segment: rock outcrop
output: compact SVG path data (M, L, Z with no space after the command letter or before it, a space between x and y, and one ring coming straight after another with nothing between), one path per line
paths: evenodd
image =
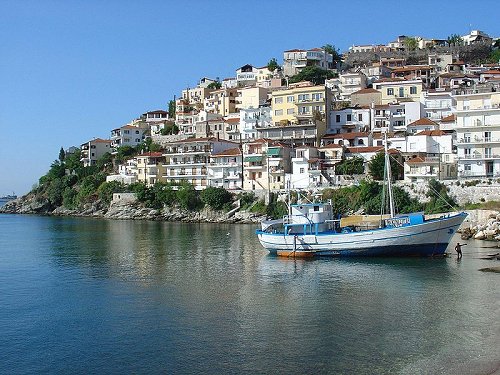
M108 206L99 201L85 204L82 208L76 209L68 209L62 206L53 209L47 200L42 200L33 195L29 194L16 200L9 202L0 208L0 213L23 214L40 214L58 216L69 216L96 217L109 219L128 220L151 220L181 222L235 223L259 223L267 217L255 213L243 212L238 212L229 214L224 212L211 210L207 207L199 211L189 211L174 207L166 207L159 209L147 208L139 202L121 201L114 201Z

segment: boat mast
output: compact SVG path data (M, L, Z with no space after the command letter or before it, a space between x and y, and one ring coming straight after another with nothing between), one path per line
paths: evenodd
M384 133L385 137L385 165L387 180L387 186L389 198L390 212L390 217L394 217L395 215L392 186L392 176L389 156L388 149L387 132Z

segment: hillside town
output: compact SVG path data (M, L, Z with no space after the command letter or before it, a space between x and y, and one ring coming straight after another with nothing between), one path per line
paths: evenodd
M149 139L150 148L115 165L115 174L107 176L107 181L119 181L126 184L142 182L149 186L161 181L174 184L186 182L201 190L209 186L220 187L233 191L252 191L256 193L289 189L309 189L351 184L368 173L368 163L383 149L386 136L391 155L401 163L400 180L412 183L441 180L500 178L500 62L474 58L474 51L498 52L500 40L474 29L470 34L442 40L400 36L386 45L357 45L340 55L331 45L308 49L291 49L283 52L282 65L272 58L266 66L243 65L235 70L234 76L222 79L205 77L176 95L167 108L146 112L129 123L110 130L110 139L94 138L83 143L80 148L83 163L87 166L94 164L107 153L116 153L120 148L137 146ZM351 170L344 164L350 161L359 167Z

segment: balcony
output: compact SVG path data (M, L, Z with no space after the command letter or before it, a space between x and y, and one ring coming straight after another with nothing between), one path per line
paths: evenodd
M463 138L458 140L459 145L460 144L475 144L494 143L500 143L500 138L484 137L475 137L473 138Z
M496 154L489 154L473 153L473 154L461 156L458 156L457 160L489 160L500 159L500 155Z
M500 104L496 103L495 104L484 106L480 106L472 108L469 107L471 106L462 106L462 108L458 108L458 106L454 106L450 108L454 111L458 113L463 112L467 112L471 113L472 112L491 111L495 111L500 110Z

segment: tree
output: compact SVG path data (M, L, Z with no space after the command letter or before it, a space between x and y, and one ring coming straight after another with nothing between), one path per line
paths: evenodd
M208 187L202 191L200 195L200 199L204 204L209 206L213 209L217 210L221 210L225 205L232 202L232 195L225 189L221 187Z
M212 82L209 84L207 86L208 89L220 89L222 86L221 82L217 80L213 82Z
M178 126L173 122L168 122L163 126L165 127L161 130L161 134L163 135L167 135L178 134L179 130Z
M176 111L176 105L175 100L170 100L168 104L168 107L169 117L173 119L174 117L175 119Z
M335 175L347 175L364 174L364 159L361 157L355 157L353 158L347 159L336 165L335 170Z
M324 84L325 80L333 77L336 75L332 71L324 70L319 67L315 66L306 66L302 71L289 79L289 83L294 83L302 81L309 81L316 85L320 85Z
M335 47L335 46L330 44L326 44L326 45L322 47L325 51L333 56L333 62L336 63L341 62L341 56L339 52L340 50L336 48Z
M447 42L449 46L459 46L463 45L463 39L457 34L452 34L447 38Z
M425 206L425 212L430 214L431 213L436 213L447 212L451 210L455 207L457 203L453 198L448 195L448 191L445 185L434 179L431 179L428 184L429 188L427 195L431 199Z
M277 58L273 58L268 62L267 67L269 70L269 71L273 72L277 69L279 70L280 67L276 59Z
M190 210L194 209L198 207L200 202L199 197L197 192L192 185L188 184L180 186L176 193L177 200L181 208Z
M488 62L493 63L499 63L500 61L500 49L496 49L498 50L492 50L488 58Z
M370 160L369 165L369 171L374 180L384 180L385 158L385 152L379 152ZM393 180L397 178L400 174L400 167L397 161L390 157L391 174Z
M63 148L62 146L59 152L59 156L58 158L60 162L63 162L65 159L65 152Z
M409 51L413 51L417 49L418 47L418 42L416 38L412 37L406 37L403 42L405 46Z

